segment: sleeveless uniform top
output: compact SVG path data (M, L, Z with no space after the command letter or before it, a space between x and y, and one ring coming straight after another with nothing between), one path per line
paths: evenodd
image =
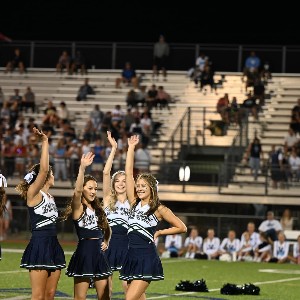
M112 235L122 235L127 236L128 226L128 217L130 209L130 205L127 199L124 203L117 201L115 207L115 211L110 210L108 206L104 210L108 220L108 222L110 226L112 231Z
M154 234L159 221L155 215L156 214L152 214L148 216L146 214L150 207L148 204L141 206L141 200L135 208L131 210L129 214L128 222L129 230L128 228L129 247L136 248L147 248L150 244L154 244Z
M99 218L95 215L95 211L94 211L87 207L86 209L78 220L73 220L77 234L79 240L84 239L97 238L101 239L103 238L103 234L97 223Z
M57 236L56 227L56 223L58 216L58 211L54 199L50 194L40 191L42 195L42 201L34 207L28 207L31 225L32 236Z

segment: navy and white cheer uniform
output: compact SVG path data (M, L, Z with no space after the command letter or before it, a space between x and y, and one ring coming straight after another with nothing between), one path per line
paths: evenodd
M154 243L154 234L159 221L154 214L147 216L147 212L150 208L148 204L141 207L141 202L139 202L136 207L131 210L129 214L128 224L129 228L128 230L129 246L128 254L125 259L122 269L121 268L119 278L123 280L143 280L147 281L162 280L164 279L163 268Z
M42 201L34 207L28 207L31 225L32 238L26 248L22 257L20 267L30 269L40 269L53 270L65 268L66 264L63 250L60 245L57 238L56 223L58 216L58 211L54 200L52 196L41 191L42 197Z
M128 249L128 238L127 234L128 228L128 217L130 206L128 200L123 203L117 200L114 211L110 210L108 206L104 209L110 226L112 231L112 234L108 249L105 254L111 267L112 271L121 270L124 260L127 255Z
M104 253L101 249L101 244L103 240L103 234L97 223L98 219L94 211L87 207L80 218L77 220L73 220L79 241L76 249L72 256L67 269L66 273L69 277L73 277L106 278L113 274L112 273L107 260Z

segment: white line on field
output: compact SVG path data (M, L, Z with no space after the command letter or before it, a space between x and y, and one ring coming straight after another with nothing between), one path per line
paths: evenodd
M196 292L188 292L184 293L181 293L168 295L164 295L152 297L147 297L147 299L157 299L168 298L174 296L180 296L184 295L193 294Z
M28 272L28 270L16 270L12 271L1 271L0 274L4 274L15 273L19 273Z

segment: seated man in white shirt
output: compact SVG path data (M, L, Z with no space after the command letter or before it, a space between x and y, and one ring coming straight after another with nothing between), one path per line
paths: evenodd
M264 232L266 234L267 238L271 238L272 241L274 241L278 240L277 236L280 231L282 231L282 227L279 221L275 219L274 218L274 214L272 211L268 211L267 214L267 220L263 221L260 225L258 229L260 232Z

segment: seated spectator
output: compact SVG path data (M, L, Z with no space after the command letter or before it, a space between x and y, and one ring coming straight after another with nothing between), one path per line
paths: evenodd
M101 127L104 117L104 112L102 111L101 110L99 105L97 103L94 107L94 111L93 109L90 113L90 118L96 131L100 131Z
M260 111L265 104L265 86L262 80L258 77L259 78L255 78L253 85L253 97L256 99L258 99L258 104Z
M127 94L126 99L127 107L132 108L137 106L136 97L136 93L134 89L130 89Z
M31 87L28 86L24 95L23 96L21 107L21 109L22 111L24 107L25 112L27 112L27 109L30 108L33 114L35 111L35 95L33 91L32 92Z
M78 91L78 93L76 99L78 101L87 100L87 96L90 95L95 95L95 92L93 88L89 83L89 79L87 78L86 78L83 85L81 85Z
M215 237L215 233L214 229L208 229L207 233L207 237L204 239L203 246L203 252L207 259L218 259L219 255L219 253L220 239L217 237Z
M278 236L278 240L275 241L273 245L273 256L270 258L269 258L268 262L279 263L284 263L288 261L288 256L290 244L286 240L286 238L283 232L279 232Z
M267 219L263 221L260 225L258 229L259 231L265 233L266 237L271 239L273 241L277 240L277 236L280 231L282 231L282 227L279 221L274 218L274 214L272 211L268 211L267 214Z
M224 123L229 124L229 98L228 93L225 93L223 97L219 98L219 99L216 106L216 111L220 114L221 118Z
M204 86L209 85L211 89L211 92L215 91L216 94L217 89L214 80L214 72L209 64L206 64L199 78L200 78L200 92L203 90ZM206 89L204 92L205 95L206 91ZM195 82L196 84L196 81Z
M300 158L297 153L297 151L295 147L293 147L290 155L288 158L288 170L289 176L291 181L295 181L298 182L300 178Z
M66 104L64 101L62 101L57 109L57 115L59 119L59 122L69 122L70 114Z
M295 244L294 242L293 249L293 253L292 257L290 254L288 257L291 262L298 264L300 264L300 234L297 238L297 242Z
M283 142L284 148L284 152L286 153L290 153L293 147L296 147L299 140L297 136L292 128L290 128L289 127L288 132L285 136Z
M241 106L242 108L246 110L247 113L252 113L253 116L255 120L258 120L258 112L259 108L257 104L256 105L256 100L253 96L252 93L248 93L247 96L248 97L244 100L242 105Z
M156 106L156 100L158 92L157 88L156 90L156 85L153 84L149 90L147 92L146 100L146 104L149 110L150 112L152 108Z
M246 239L244 236L245 233L248 233L250 237L250 241L252 249L255 249L259 243L260 242L259 237L259 233L255 231L255 224L253 222L249 222L247 225L247 230L242 234L241 239L241 244L244 244L244 240Z
M184 246L186 252L185 254L185 258L191 258L193 259L197 253L200 253L202 249L201 250L203 239L200 235L199 237L198 229L194 228L192 228L190 233L188 237L185 239Z
M10 97L9 102L9 106L10 106L14 103L16 102L17 104L18 110L21 110L22 104L22 100L23 100L21 95L19 93L19 89L14 89L14 93L15 93L14 95Z
M122 83L127 85L128 87L131 83L134 89L138 88L138 79L135 71L132 67L131 63L126 61L124 69L122 70L121 77L117 78L115 84L116 88L120 88L120 84Z
M159 86L157 92L156 98L154 104L155 107L159 107L161 109L167 107L169 110L169 104L171 100L171 96L165 91L163 86Z
M70 72L70 62L71 60L69 55L67 51L63 51L57 63L56 68L57 73L62 73L64 68L65 68L67 73L69 74Z
M241 246L239 252L238 250L237 259L239 261L250 261L253 259L253 255L254 255L250 237L250 233L246 231L247 232L244 232L242 236L243 238L240 245Z
M181 256L182 252L182 236L179 234L174 234L172 235L168 235L166 236L165 245L165 250L169 252L169 256L172 257L176 257Z
M78 72L79 69L82 76L83 75L87 74L86 63L84 56L83 56L79 50L77 50L74 57L71 59L71 63L70 74L77 74Z
M200 53L196 60L195 65L194 67L189 70L188 75L195 83L197 85L202 71L204 70L204 66L208 63L209 59L209 57L205 55L205 53L204 52L200 52Z
M220 257L219 258L220 260L231 261L236 261L237 257L237 254L240 249L240 241L237 237L236 239L236 233L234 230L230 230L227 237L223 239L223 240L220 246L219 253Z
M254 250L254 259L252 259L256 262L262 262L260 261L267 262L270 257L272 249L272 247L269 241L267 236L264 232L260 232L259 237L260 242Z
M11 60L7 63L5 73L9 72L13 72L17 67L19 70L20 74L24 73L25 69L25 64L23 56L22 57L20 49L16 48L14 51L14 54Z
M282 216L280 219L280 223L282 227L282 230L293 230L294 224L294 220L295 220L292 215L292 211L288 208L284 209Z
M228 111L228 118L230 123L234 123L236 125L240 124L242 120L240 119L239 108L240 107L238 103L237 102L237 98L235 97L233 97L231 103L229 104Z

